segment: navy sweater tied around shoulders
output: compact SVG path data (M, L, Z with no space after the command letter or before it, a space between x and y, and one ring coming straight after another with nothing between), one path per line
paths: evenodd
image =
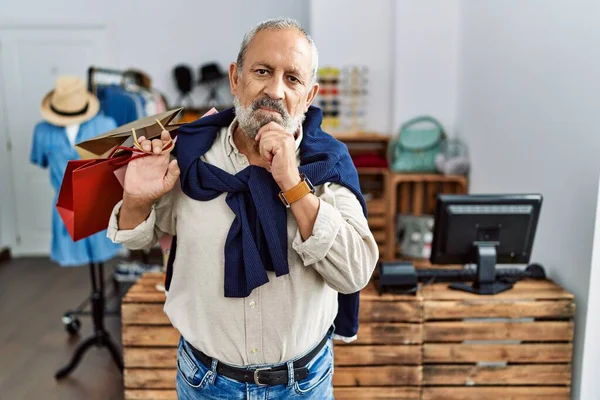
M289 273L287 249L287 210L278 197L280 189L268 171L261 167L251 165L234 175L201 160L201 156L209 150L222 128L229 126L235 117L234 109L229 109L200 119L180 127L175 152L181 172L180 179L183 192L191 198L201 201L209 201L226 192L226 202L236 216L226 238L225 250L225 274L224 291L226 297L248 297L253 289L268 282L267 269L279 276ZM322 113L320 109L310 106L303 125L303 138L300 145L300 172L305 174L315 186L330 182L345 186L357 196L366 217L366 205L360 189L357 171L344 144L321 130ZM358 327L359 293L338 294L338 313L334 322L336 335L349 338L357 334ZM166 286L169 287L175 258L177 237L174 236L167 268Z

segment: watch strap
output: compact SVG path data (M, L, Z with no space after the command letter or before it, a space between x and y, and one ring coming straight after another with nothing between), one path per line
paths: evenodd
M310 193L314 193L314 188L306 176L303 175L300 183L294 187L284 192L283 191L279 193L279 197L283 204L288 208L295 202L299 200L305 196Z

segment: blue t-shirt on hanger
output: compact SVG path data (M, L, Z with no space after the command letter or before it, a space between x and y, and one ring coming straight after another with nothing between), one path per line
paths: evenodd
M116 256L121 247L106 237L106 230L78 241L73 242L56 208L60 188L68 161L81 158L69 141L65 128L45 122L39 122L35 127L30 158L31 162L43 168L49 168L51 184L55 191L52 207L52 230L51 259L63 267L87 265L91 262L97 263L106 261ZM99 114L90 120L81 124L74 143L78 143L118 127L112 118Z

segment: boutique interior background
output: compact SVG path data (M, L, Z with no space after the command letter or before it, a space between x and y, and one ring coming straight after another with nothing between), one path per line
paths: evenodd
M600 325L585 325L593 308L588 299L600 289L600 283L593 279L591 257L598 184L600 138L596 116L600 106L600 2L593 0L532 0L522 1L490 0L484 2L475 0L378 1L338 0L300 2L271 0L203 3L179 0L170 1L166 13L164 3L156 0L119 2L115 0L101 2L21 0L0 0L0 50L7 30L49 28L102 27L107 53L95 62L122 68L137 66L149 73L155 85L171 99L177 98L170 71L175 64L183 61L196 66L209 59L229 65L249 24L266 18L284 15L296 18L312 32L320 51L321 65L358 63L369 67L368 129L394 134L402 121L422 112L434 115L448 128L448 134L461 136L468 142L473 167L470 182L470 192L540 192L545 196L532 259L545 265L550 277L576 296L577 311L572 390L573 399L594 399L600 391L600 381L594 377L594 365L600 361ZM19 228L15 222L14 173L4 141L8 138L6 104L15 99L0 85L0 188L0 244L9 246L19 255L15 238ZM31 128L39 114L31 108ZM31 132L26 129L14 133L28 138Z

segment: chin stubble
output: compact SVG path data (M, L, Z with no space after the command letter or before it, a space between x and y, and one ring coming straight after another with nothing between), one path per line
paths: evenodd
M298 129L303 122L305 117L304 112L294 118L291 117L283 105L279 102L268 97L263 97L256 100L248 107L242 106L238 98L234 96L234 103L235 111L240 129L251 139L254 139L261 127L271 122L275 122L282 126L286 131L293 135ZM259 110L263 106L275 110L279 113L279 118L275 115L265 114L261 114Z

